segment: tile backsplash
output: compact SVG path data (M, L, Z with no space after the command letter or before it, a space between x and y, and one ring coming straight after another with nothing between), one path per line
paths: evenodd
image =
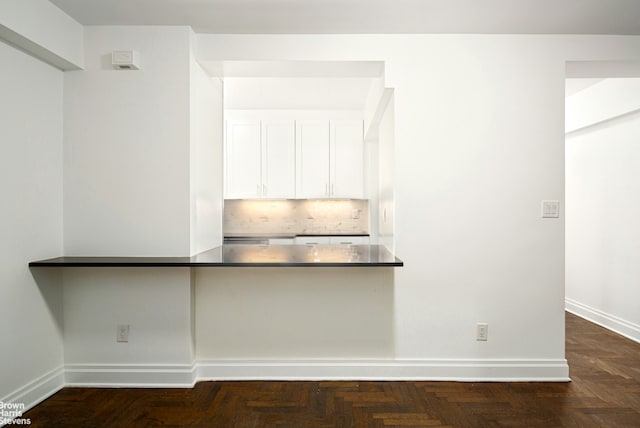
M236 234L272 234L270 233L321 235L369 234L369 205L368 200L355 199L343 200L326 200L322 199L314 200L303 199L271 200L235 200L225 200L223 227L225 235Z

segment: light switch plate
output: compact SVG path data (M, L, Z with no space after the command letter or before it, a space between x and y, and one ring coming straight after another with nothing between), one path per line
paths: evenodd
M479 341L487 341L488 339L488 324L486 323L477 323L477 335L476 340Z
M559 200L542 200L542 218L559 218Z

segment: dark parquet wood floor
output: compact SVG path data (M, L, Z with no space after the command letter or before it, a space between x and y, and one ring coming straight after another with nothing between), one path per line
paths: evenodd
M192 389L119 389L65 388L24 415L32 421L32 427L175 427L186 426L209 427L391 427L395 426L506 427L640 427L640 345L567 313L566 351L572 383L473 383L437 382L200 382Z

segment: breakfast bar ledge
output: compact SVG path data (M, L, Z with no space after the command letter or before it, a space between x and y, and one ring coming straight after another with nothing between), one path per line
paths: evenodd
M132 257L66 256L30 262L28 267L400 267L404 265L403 261L394 256L385 246L377 245L223 245L190 257Z

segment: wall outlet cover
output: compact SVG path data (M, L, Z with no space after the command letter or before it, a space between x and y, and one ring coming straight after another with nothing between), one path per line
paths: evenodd
M128 342L129 333L130 327L129 325L118 325L117 328L117 342Z

